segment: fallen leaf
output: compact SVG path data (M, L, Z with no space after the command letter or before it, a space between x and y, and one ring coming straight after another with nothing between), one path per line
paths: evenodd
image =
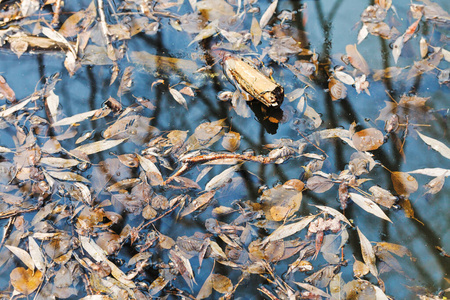
M303 218L298 222L292 223L288 225L282 225L276 229L273 233L266 237L262 242L263 246L270 242L278 240L283 239L286 237L290 236L300 231L310 224L309 223L313 221L316 217L316 215L312 215Z
M126 140L127 139L109 140L104 139L106 140L102 140L95 142L91 143L82 145L72 150L72 151L77 152L77 151L82 152L87 155L95 154L96 153L110 149L120 144Z
M354 193L349 193L350 197L355 204L356 204L366 211L378 217L388 221L392 223L392 222L389 218L380 208L376 203L369 199L358 194Z
M418 189L418 183L415 178L407 173L401 172L392 172L391 175L391 179L393 183L395 191L400 195L407 197Z
M347 45L346 48L347 55L352 66L359 70L366 75L370 74L370 70L368 65L366 61L362 55L361 55L357 49L356 45Z
M181 93L177 90L173 88L169 88L169 91L170 93L176 101L186 109L188 109L186 100L185 99Z
M39 287L43 280L43 274L41 271L37 270L34 271L29 269L25 269L21 267L17 267L11 271L10 276L10 281L15 290L16 291L25 295L29 295L33 292Z
M278 2L278 0L274 0L274 2L272 2L262 16L259 23L260 24L260 28L262 29L267 25L274 13L275 13Z
M443 156L448 159L450 159L450 148L448 147L443 143L433 138L431 138L425 135L420 133L421 132L416 131L421 139L434 150L437 151Z
M383 133L379 130L375 128L369 128L356 132L352 137L352 141L357 150L362 151L372 151L378 149L384 142L384 137Z
M376 263L376 259L373 247L369 240L363 234L357 226L357 230L360 241L361 249L362 256L365 263L369 268L370 272L376 277L378 278L378 271L375 264Z

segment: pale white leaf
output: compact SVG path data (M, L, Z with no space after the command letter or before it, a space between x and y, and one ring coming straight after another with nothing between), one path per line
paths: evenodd
M6 245L4 246L9 250L23 262L30 270L34 271L35 267L34 261L33 260L29 253L22 249L14 246Z
M89 183L90 181L84 177L78 174L72 172L66 171L61 172L51 171L47 171L48 175L49 175L54 178L65 181L79 181Z
M50 90L47 97L46 98L46 104L49 110L51 116L56 123L57 113L57 109L59 105L59 96L54 93L53 90Z
M378 277L378 272L376 266L376 259L374 250L371 243L370 242L359 229L357 226L357 230L360 241L362 254L363 259L365 263L369 268L370 272L376 277Z
M327 213L344 222L353 227L351 223L342 213L335 209L327 206L315 205L314 206L316 207Z
M12 152L12 150L8 148L0 146L0 153L8 153Z
M394 58L395 63L397 63L398 59L401 54L402 49L404 44L404 35L398 37L395 42L394 41L392 53Z
M88 187L84 184L77 182L75 182L74 185L75 186L78 188L82 196L84 201L90 205L92 205L92 200L91 193Z
M331 296L327 293L312 285L305 283L293 282L302 288L310 292L315 295L317 295L326 298L331 298Z
M0 117L5 117L10 115L17 111L21 110L24 106L25 107L30 101L38 99L36 98L31 97L27 99L5 110L0 112Z
M450 176L450 169L436 168L425 168L423 169L419 169L408 172L406 173L419 174L429 176L437 177L439 176L443 176L447 177Z
M348 85L353 85L355 82L354 78L350 75L341 71L335 71L335 75L337 79L338 79L342 82Z
M219 174L214 177L206 184L205 191L210 191L214 189L218 188L223 185L231 179L234 174L240 167L240 165L236 165L229 168L228 168Z
M216 33L219 24L219 20L217 19L213 21L200 31L196 37L190 42L188 46L189 46L193 43L210 37Z
M43 164L48 165L53 167L62 168L70 168L79 164L80 163L78 160L74 159L68 159L57 157L42 157L40 161L42 165Z
M388 300L391 298L388 298L384 292L377 286L373 285L373 289L374 288L376 293L375 294L376 300Z
M94 115L97 111L98 110L93 110L91 111L86 112L78 114L77 114L73 116L62 119L52 124L53 128L55 126L72 125L72 124L80 122Z
M320 116L313 108L308 105L307 104L304 112L304 116L305 116L312 120L314 125L314 128L318 128L322 123L322 120Z
M392 222L389 218L377 204L371 200L359 194L353 193L349 193L350 197L355 204L356 204L366 211L378 217L388 221L392 223Z
M186 100L185 99L183 95L177 90L173 88L169 88L169 91L175 100L186 109L188 109Z
M366 25L364 24L360 30L357 37L357 44L360 44L367 36L369 32L368 33L368 29Z
M43 254L40 247L32 236L29 236L28 239L29 249L30 255L37 269L44 273L46 268L46 265Z
M76 151L80 151L86 154L86 155L90 155L96 153L112 148L120 144L127 139L119 139L117 140L103 140L87 144L82 145L74 149Z
M299 221L288 225L282 225L276 229L273 233L268 236L262 241L262 245L265 245L270 242L273 241L279 240L292 235L300 231L310 224L309 223L313 221L316 217L316 215L311 215L313 216L308 216L303 218Z
M443 143L435 139L422 134L421 133L417 131L418 134L421 139L434 150L437 151L443 156L448 159L450 159L450 148L448 147Z
M275 0L267 9L262 16L260 20L260 28L262 29L267 25L274 13L275 13L278 2L278 0Z
M138 158L140 162L141 167L143 168L146 173L148 178L149 178L152 185L158 185L162 184L163 180L162 175L156 165L150 160L138 154Z

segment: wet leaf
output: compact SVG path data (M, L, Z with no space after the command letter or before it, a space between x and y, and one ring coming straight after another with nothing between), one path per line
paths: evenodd
M346 48L347 55L352 66L359 70L366 75L370 74L370 70L368 65L366 61L362 55L361 55L357 49L356 45L347 45Z
M28 268L30 270L33 272L35 269L35 265L33 260L29 253L22 249L14 246L5 245L5 247L9 250L23 262Z
M262 16L260 20L260 28L263 29L269 22L274 13L275 13L278 2L278 0L274 0L269 6Z
M192 201L181 213L181 217L188 215L197 210L203 206L207 205L215 195L215 191L211 191L201 195Z
M13 90L10 87L3 76L0 75L0 98L1 98L5 97L7 100L11 102L15 102L16 100L15 94Z
M231 131L227 132L229 133L224 134L222 142L222 146L227 150L231 152L233 152L237 150L239 148L240 142L241 137L239 133Z
M25 295L29 295L33 292L39 287L43 280L43 273L38 270L33 271L29 269L25 269L21 267L19 267L12 270L10 274L10 281L15 290L16 291Z
M328 191L334 184L330 179L320 176L314 176L310 178L309 178L307 182L307 188L317 193L322 193Z
M348 74L341 71L335 71L335 75L337 79L338 79L342 82L348 85L353 85L355 82L354 78Z
M198 33L198 35L190 42L188 46L189 46L194 43L205 39L210 37L216 33L219 24L219 20L215 20L210 23Z
M174 251L175 250L170 250L169 255L170 259L172 260L175 265L175 266L178 271L182 276L191 289L192 289L193 283L195 282L194 277L194 273L193 273L191 265L188 259L180 252Z
M325 212L333 216L339 220L344 222L351 226L351 227L353 226L351 223L343 214L336 210L330 207L317 205L313 205Z
M75 181L89 183L90 181L84 177L80 175L73 172L65 171L60 172L52 171L47 171L48 175L52 176L54 178L65 181Z
M42 272L45 272L46 267L46 263L40 246L37 243L33 237L29 236L28 239L29 249L30 255L37 269Z
M75 115L67 118L62 119L52 124L53 127L66 125L70 125L83 121L92 116L97 112L97 110L94 110L90 111L78 114Z
M302 198L302 193L296 190L292 190L288 189L284 186L279 185L275 187L264 191L261 197L261 201L264 209L266 213L268 220L281 221L291 216L298 211L300 207Z
M233 285L230 279L223 275L219 274L212 274L211 280L213 289L220 293L230 293L233 289Z
M376 263L376 259L373 247L369 240L363 234L357 226L357 230L360 241L361 247L361 251L363 259L365 263L369 268L369 270L374 276L378 278L378 271L375 264Z
M89 155L93 154L113 148L125 141L127 139L109 140L108 140L104 139L106 140L102 140L95 142L91 143L82 145L72 150L72 152L82 152L87 155Z
M425 194L435 194L439 192L443 187L445 182L445 178L444 174L433 179L424 186L427 190L426 190Z
M369 199L358 194L354 193L349 193L350 197L355 204L356 204L366 211L378 217L388 221L392 223L392 222L389 218L380 208L376 203Z
M260 43L262 35L262 30L259 23L258 22L254 16L252 19L251 28L251 30L252 42L255 48L259 43Z
M185 99L181 93L177 90L173 88L169 88L169 91L170 93L176 101L186 109L188 109L186 100Z
M152 185L160 185L163 183L163 179L161 174L159 170L154 163L150 160L140 155L137 155L138 158L140 162L141 167L143 168L147 175Z
M364 263L356 259L353 265L353 273L355 277L359 278L364 276L370 272L369 267Z
M420 133L421 132L416 131L421 139L434 150L437 151L443 156L448 159L450 159L450 148L448 147L443 143L435 139L429 137L425 135Z
M352 141L358 151L372 151L378 149L384 142L384 137L383 133L379 130L374 128L369 128L356 132L352 137Z
M42 157L40 160L41 163L50 166L58 168L70 168L75 166L79 164L81 162L75 159L68 159L57 157L52 157L48 156L50 157Z
M419 169L412 171L406 173L420 174L428 176L432 176L435 177L439 176L443 176L447 177L450 176L450 169L434 168L426 168L422 169Z
M407 173L401 172L392 172L391 175L391 179L393 183L395 191L400 195L407 197L418 189L418 183L415 178Z
M309 223L313 221L316 217L315 215L311 215L313 216L308 216L303 218L298 222L292 223L288 225L282 225L279 227L262 241L262 244L265 245L270 242L279 240L292 235L300 231L310 224Z
M205 191L210 191L218 188L222 186L228 182L233 176L235 172L239 169L241 165L237 165L229 168L225 170L211 179L206 185L205 187Z
M330 90L330 95L333 101L341 99L344 99L347 95L347 89L344 84L340 81L333 78L331 78L328 84L329 92Z
M0 112L0 117L4 118L5 117L10 115L20 110L26 106L27 104L33 100L37 100L29 96L29 98L18 103L12 106L5 110Z
M202 287L198 293L196 298L199 299L203 299L207 298L211 295L213 286L212 279L213 274L210 274L205 281Z
M369 190L372 194L372 200L377 203L388 208L391 208L395 203L397 199L395 196L394 196L388 191L380 187L376 186L372 186Z

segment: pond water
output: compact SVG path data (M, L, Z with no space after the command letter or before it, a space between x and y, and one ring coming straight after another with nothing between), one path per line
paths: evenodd
M66 1L53 31L48 28L57 5L43 5L37 1L10 1L2 7L0 72L18 101L33 99L11 113L0 112L1 215L0 286L4 298L14 293L75 299L99 293L113 298L174 296L187 297L209 296L207 285L215 298L225 294L246 298L288 297L289 292L303 299L328 297L311 289L316 287L334 297L374 299L377 286L385 290L385 294L397 299L410 299L423 295L449 296L450 250L448 184L444 184L449 169L449 60L450 4L447 0L415 2L403 0L370 10L374 1L278 1L274 14L264 13L274 7L270 1L162 1L149 4L145 1L98 1ZM233 93L239 84L224 74L224 61L229 54L254 62L258 70L273 70L272 79L284 88L285 98L280 107L269 109L257 101L244 102L245 92ZM335 208L340 214L324 213L319 216L330 221L345 216L353 226L341 221L337 231L316 222L317 234L308 222L302 232L287 233L289 224L322 212L315 205ZM395 201L377 213L373 209L373 185L389 192ZM41 278L13 271L30 264L46 275ZM36 4L39 10L12 13L18 4ZM298 258L313 270L291 271ZM367 264L359 282L354 274L359 270L357 261ZM11 98L0 102L5 110L18 105ZM20 248L31 254L31 262L13 252ZM105 38L101 11L112 34ZM77 51L76 68L65 55ZM96 243L108 253L95 257ZM394 121L392 130L386 133L385 121ZM274 239L274 230L285 231L285 236ZM393 55L401 41L400 54L396 63ZM322 234L329 250L320 250ZM15 22L6 20L7 12L18 18ZM332 287L341 279L341 292ZM359 90L355 78L368 88ZM34 287L19 280L39 282ZM268 25L258 27L266 15ZM292 179L293 188L282 184ZM370 31L364 39L362 26ZM185 163L192 157L200 163ZM363 237L372 243L369 251ZM42 250L35 250L33 239ZM0 93L8 93L1 84ZM282 217L274 217L274 208ZM331 247L331 239L340 240ZM186 172L177 172L186 165Z

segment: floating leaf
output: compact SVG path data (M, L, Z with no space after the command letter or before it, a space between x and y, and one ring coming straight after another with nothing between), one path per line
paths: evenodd
M331 78L328 84L329 92L330 90L330 95L333 101L341 99L344 99L347 95L347 89L344 84L340 81L335 79L336 78Z
M362 151L372 151L378 149L384 142L384 137L383 133L379 130L374 128L369 128L356 132L352 137L352 141L357 150Z
M231 293L233 289L233 285L230 279L227 277L223 275L219 274L213 274L211 278L212 284L212 286L217 292L222 293Z
M216 33L219 24L219 20L217 19L213 21L200 31L196 37L190 42L188 46L189 46L195 42L197 42L205 39L210 37Z
M67 118L62 119L52 124L53 127L66 125L70 125L83 121L92 116L97 112L97 110L94 110L90 111L78 114L75 115Z
M19 267L12 270L10 274L10 281L15 290L16 291L25 295L29 295L33 292L39 287L43 280L43 274L41 271L37 270L34 271L30 269L26 269Z
M61 172L51 171L47 171L48 175L52 176L54 178L65 181L76 181L88 183L90 182L89 180L78 174L71 172L67 171Z
M347 45L346 48L347 55L352 66L359 70L366 75L370 74L370 70L368 65L366 61L362 55L361 55L357 49L356 45Z
M419 174L428 176L432 176L436 177L439 176L443 176L447 177L450 176L450 169L434 168L425 168L423 169L419 169L412 171L406 173L408 173Z
M220 187L228 182L233 176L235 172L239 169L241 165L237 165L229 168L225 170L211 179L206 185L205 187L205 191L210 191Z
M42 272L45 272L46 266L44 257L41 248L37 243L33 237L29 236L28 239L29 249L30 255L33 261L36 268Z
M398 59L401 53L404 43L404 37L403 35L399 37L398 37L394 43L393 42L393 47L392 54L394 58L394 62L397 64Z
M435 139L429 137L425 135L420 133L421 132L416 131L421 139L434 150L437 151L443 156L448 159L450 159L450 148L448 147L443 143Z
M400 195L407 197L418 189L418 183L415 178L407 173L401 172L392 172L391 175L391 179L393 183L395 191Z
M378 271L375 264L376 263L376 259L375 255L374 250L370 242L363 234L357 226L357 230L360 241L361 247L362 256L365 263L369 268L370 272L376 277L378 277Z
M262 29L267 25L274 13L275 13L278 2L278 0L274 0L276 1L272 2L262 16L260 20L260 28Z
M33 260L29 253L22 249L14 246L6 245L4 246L9 250L15 255L27 266L29 270L34 271L35 269L35 265Z
M146 173L152 185L160 185L163 183L163 179L161 174L159 170L156 166L151 160L144 157L140 155L137 155L138 158L142 167Z
M117 140L103 140L87 144L82 145L74 149L73 151L79 151L84 153L87 155L95 154L96 153L110 149L120 144L126 140L127 139L119 139Z
M228 131L230 132L224 134L222 142L222 146L227 150L231 152L233 152L237 150L239 148L240 142L241 137L239 133L231 131Z
M258 22L254 16L252 19L251 29L250 30L252 38L252 42L255 48L259 43L260 43L262 35L262 30L259 23Z
M303 218L298 222L292 223L288 225L282 225L276 229L273 233L268 236L262 241L262 245L265 245L270 242L279 240L292 235L300 231L310 224L309 223L313 221L316 217L316 215L311 215L313 216L308 216Z
M342 82L348 85L353 85L355 82L354 78L350 75L341 71L334 71L336 78L340 80Z
M266 213L268 220L281 221L297 212L300 207L302 198L302 193L294 189L288 189L283 185L279 185L275 187L264 191L261 197L261 200L263 208Z
M177 90L173 88L169 88L169 91L175 100L186 109L188 109L186 100L185 99L181 93Z
M7 100L11 102L15 102L16 100L15 94L13 90L10 87L3 76L0 75L0 98L1 98L5 97Z
M209 203L214 196L215 195L215 191L211 191L201 195L192 201L181 213L181 217L183 217L195 211Z
M392 223L392 222L389 218L380 208L376 203L369 199L358 194L354 193L349 193L350 197L354 203L355 203L363 209L368 212L378 217L388 221Z

